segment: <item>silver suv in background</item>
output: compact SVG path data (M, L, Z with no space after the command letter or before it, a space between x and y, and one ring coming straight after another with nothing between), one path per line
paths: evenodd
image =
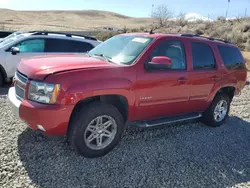
M32 32L16 32L5 38L0 42L0 86L3 85L5 80L13 77L15 73L17 66L21 59L30 57L34 56L38 56L52 54L72 54L85 53L89 51L102 42L93 37L81 35L76 35L64 33L54 32L42 32L34 31Z

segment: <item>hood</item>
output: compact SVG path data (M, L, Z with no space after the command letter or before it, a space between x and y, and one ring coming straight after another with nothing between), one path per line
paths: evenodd
M47 75L65 71L80 69L99 69L103 68L116 67L121 65L110 63L108 62L97 58L89 57L85 55L62 55L58 56L52 55L48 56L47 54L47 56L28 58L30 59L23 59L19 64L17 68L17 70L30 78L34 79L43 80Z

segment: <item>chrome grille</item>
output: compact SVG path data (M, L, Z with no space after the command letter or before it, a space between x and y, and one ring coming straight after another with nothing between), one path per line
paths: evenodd
M25 99L24 98L24 89L19 86L15 84L16 97L21 100Z
M25 87L28 80L28 78L20 73L18 72L16 72L15 75L14 80L14 84L16 93L16 97L20 100L22 101L24 99L25 95Z
M16 72L16 78L20 81L26 85L26 84L28 80L28 78L27 77L23 75L18 72Z

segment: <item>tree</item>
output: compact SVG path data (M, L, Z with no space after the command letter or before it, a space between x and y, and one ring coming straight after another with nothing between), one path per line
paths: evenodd
M152 17L156 19L161 27L166 25L167 21L171 18L173 17L173 12L165 5L161 5L157 7L152 13Z
M182 27L185 27L183 26L187 25L188 22L185 18L185 16L186 14L182 12L180 12L176 19L178 25Z

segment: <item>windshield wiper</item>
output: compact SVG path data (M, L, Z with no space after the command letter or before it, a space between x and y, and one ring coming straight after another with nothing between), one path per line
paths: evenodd
M93 56L103 57L104 59L112 63L116 63L112 61L112 58L103 54L93 54ZM91 53L90 55L92 55Z

